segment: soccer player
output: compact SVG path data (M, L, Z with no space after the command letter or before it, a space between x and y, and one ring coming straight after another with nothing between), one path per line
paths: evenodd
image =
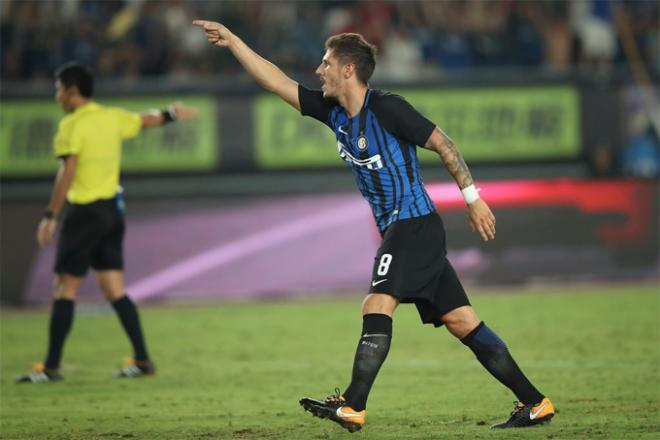
M358 187L371 206L382 240L375 258L371 288L362 305L363 327L354 360L351 382L345 391L321 400L303 397L299 403L315 416L332 420L351 432L359 430L365 422L367 397L378 372L388 353L392 334L392 316L399 303L414 303L423 322L437 327L445 325L451 334L472 350L481 364L516 395L519 401L508 419L493 428L523 427L545 423L556 413L550 400L530 383L512 357L503 341L476 315L454 270L446 257L445 233L442 221L425 189L419 172L415 145L437 152L464 195L470 225L486 242L495 238L495 218L485 201L480 198L468 168L454 142L440 129L419 113L400 96L369 88L368 81L375 68L375 47L358 34L348 33L333 36L325 42L326 52L316 72L322 83L321 91L308 89L289 78L278 68L254 52L239 38L221 24L197 19L193 24L204 28L208 41L216 46L228 48L246 70L265 89L276 94L304 115L317 119L334 131L340 156L353 172Z
M43 364L37 365L33 371L16 379L20 383L46 383L61 380L60 365L63 347L73 321L75 297L90 265L95 271L99 285L106 299L112 304L133 347L134 356L130 364L116 373L116 377L138 377L155 373L155 366L148 354L136 306L124 292L123 266L124 208L119 185L120 163L122 141L137 136L142 128L160 126L172 121L189 119L197 115L197 110L177 103L162 111L153 110L140 114L98 104L93 99L93 76L85 66L75 63L67 63L59 68L55 76L56 100L67 115L61 121L54 139L54 153L60 163L50 201L38 225L36 236L39 245L44 246L52 241L66 200L68 204L63 216L55 263L54 299L51 312L47 355Z

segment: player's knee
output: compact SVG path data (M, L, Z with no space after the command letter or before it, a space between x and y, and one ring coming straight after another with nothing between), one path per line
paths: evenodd
M119 299L124 296L125 293L124 293L123 289L115 289L107 287L103 288L102 286L102 289L101 289L106 300L110 302L113 302Z
M457 338L461 339L467 335L479 325L480 321L470 306L466 306L454 310L442 316L442 321L449 332Z
M371 314L384 314L391 317L398 304L398 300L396 298L386 294L369 294L364 298L362 305L362 315Z
M60 299L75 300L77 293L77 288L73 286L68 285L60 280L56 279L53 284L53 298L56 300Z
M110 302L113 302L119 299L125 295L125 289L123 279L123 272L116 270L97 270L96 273L98 284L106 300Z
M99 286L102 293L104 297L107 301L112 302L118 299L124 295L123 288L119 288L111 283L105 282L99 279Z
M451 326L447 326L447 327L451 334L457 338L457 339L461 339L468 335L477 326L463 322L460 323L457 323Z

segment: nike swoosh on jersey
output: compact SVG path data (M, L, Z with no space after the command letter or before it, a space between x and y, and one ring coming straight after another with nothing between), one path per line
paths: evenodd
M530 412L529 416L530 420L534 420L542 411L547 405L548 404L544 404L536 411L530 411Z
M377 285L383 282L387 281L387 279L381 279L383 280L373 281L372 282L372 287Z
M345 130L342 126L339 126L338 129L339 132L345 135L348 135L348 132L346 131Z

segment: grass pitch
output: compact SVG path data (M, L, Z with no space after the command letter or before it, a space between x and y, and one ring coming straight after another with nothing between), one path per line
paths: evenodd
M414 307L402 305L396 313L392 348L370 396L366 428L352 435L331 422L314 418L299 407L298 398L307 395L320 398L347 384L360 327L359 298L185 307L143 307L142 316L151 352L160 370L154 378L121 381L110 376L123 355L131 351L112 311L80 306L65 351L63 370L65 381L46 385L13 385L12 380L44 355L48 313L4 311L1 315L0 439L342 439L509 439L544 438L567 439L656 439L660 433L660 305L657 286L627 286L595 289L571 288L515 294L472 295L477 313L505 340L521 367L541 391L549 395L560 412L549 425L522 430L490 431L488 425L503 420L511 410L514 397L478 365L471 352L444 330L420 325Z

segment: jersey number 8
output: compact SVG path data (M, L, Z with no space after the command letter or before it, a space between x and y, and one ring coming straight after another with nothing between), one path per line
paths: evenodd
M377 269L377 274L380 276L386 275L389 269L390 264L392 260L392 255L387 253L382 255L379 265Z

